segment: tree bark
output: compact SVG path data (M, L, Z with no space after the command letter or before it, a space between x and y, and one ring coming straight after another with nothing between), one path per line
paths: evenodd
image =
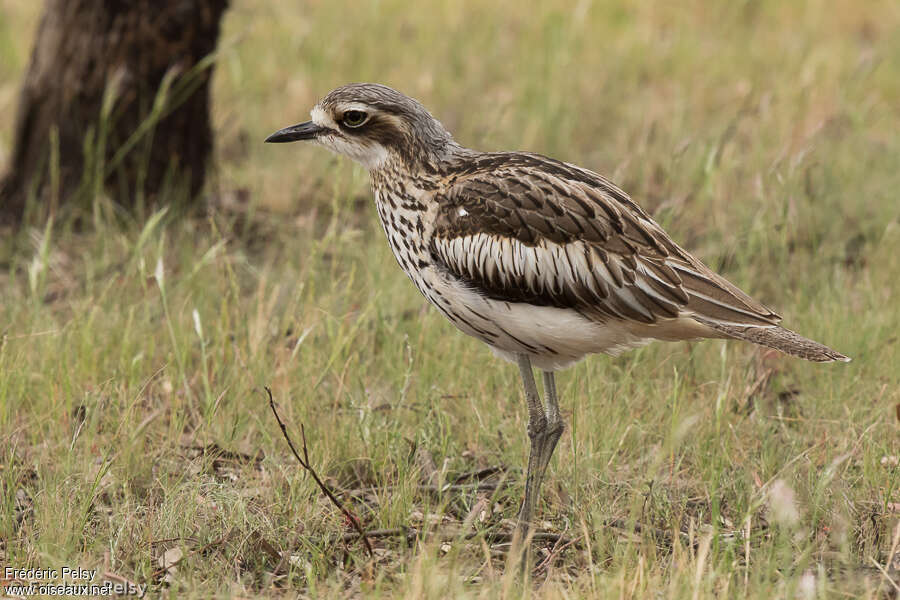
M104 191L118 204L131 210L144 203L153 203L158 192L181 187L194 198L202 187L212 146L209 108L210 55L214 50L227 0L47 0L19 100L10 164L0 186L0 220L20 222L30 197L38 217L57 211L57 203L89 202L98 191Z

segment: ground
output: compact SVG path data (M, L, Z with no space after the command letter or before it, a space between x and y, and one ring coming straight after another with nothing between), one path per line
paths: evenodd
M218 150L205 215L188 217L162 210L143 220L123 220L104 197L95 198L87 227L37 223L0 237L0 565L99 569L97 577L150 585L151 593L184 597L357 596L427 598L466 597L879 598L896 592L898 575L900 349L900 134L900 10L894 0L781 2L547 2L538 7L508 0L424 5L406 0L282 3L236 0L226 19L216 66L213 105ZM516 369L455 330L424 302L395 264L379 227L363 170L313 147L264 145L266 134L304 119L317 98L348 81L382 81L418 98L467 146L538 151L607 174L633 195L681 244L785 317L785 324L854 358L850 364L813 364L737 342L658 344L615 358L595 356L558 376L567 430L552 462L539 511L543 533L527 584L504 575L504 541L523 491L527 417ZM39 13L39 3L0 0L0 166L9 156L16 96ZM267 403L267 385L297 445L304 427L311 465L369 529L391 531L373 541L374 559L289 451Z

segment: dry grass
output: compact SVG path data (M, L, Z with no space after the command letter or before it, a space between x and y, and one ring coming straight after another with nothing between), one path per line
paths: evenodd
M289 4L239 0L228 14L214 87L218 177L210 187L208 217L185 219L162 213L145 225L101 224L80 233L62 224L13 232L0 241L0 565L94 567L178 596L587 597L875 598L886 592L900 513L898 458L900 243L900 68L900 10L894 2L577 3L443 3L425 8L407 0ZM595 357L560 375L560 394L569 428L553 461L541 509L546 529L573 542L542 542L532 580L526 587L503 575L502 541L522 492L526 418L516 371L453 329L424 304L395 265L376 220L363 171L313 148L264 146L260 141L274 129L302 120L315 99L336 85L353 80L380 80L418 97L468 146L540 151L609 174L660 220L677 240L786 317L786 324L855 358L849 365L813 365L736 343L658 344L615 359ZM38 6L6 0L0 14L0 160L8 154L16 84L25 67ZM295 437L304 422L313 464L371 529L409 531L375 540L375 560L343 535L353 531L290 456L266 403L262 385L270 386ZM504 467L479 486L440 488L492 465Z

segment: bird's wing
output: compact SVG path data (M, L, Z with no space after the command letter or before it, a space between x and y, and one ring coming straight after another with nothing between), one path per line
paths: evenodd
M488 154L463 171L448 177L449 190L438 197L439 211L435 221L430 250L437 264L485 295L495 299L575 309L593 319L619 318L648 324L689 313L713 322L747 325L775 325L781 318L685 252L626 194L603 177L583 169L537 155L517 153Z

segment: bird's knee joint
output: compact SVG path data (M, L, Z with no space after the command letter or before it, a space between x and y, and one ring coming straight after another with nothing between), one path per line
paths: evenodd
M548 422L544 432L544 435L548 438L559 439L562 435L566 428L565 423L561 420L554 421Z
M533 439L545 436L548 430L546 417L542 417L530 420L527 429L529 438Z

